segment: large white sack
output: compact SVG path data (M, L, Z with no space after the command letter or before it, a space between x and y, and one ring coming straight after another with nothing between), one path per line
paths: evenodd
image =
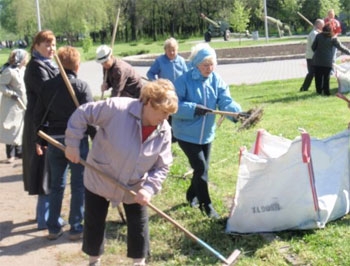
M313 138L304 133L302 138L298 137L292 140L272 135L265 131L261 130L251 151L244 150L241 155L235 196L231 212L226 227L226 232L246 233L279 231L290 229L300 229L323 228L327 222L345 215L349 210L349 131L347 130L329 138L321 140Z

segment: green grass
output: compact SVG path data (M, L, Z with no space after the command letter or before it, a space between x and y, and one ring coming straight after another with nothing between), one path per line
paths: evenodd
M113 49L114 55L118 57L123 57L132 55L149 54L159 54L164 52L163 46L164 44L164 40L162 40L155 42L147 40L140 40L142 41L125 43L123 42L115 42ZM227 42L222 40L222 38L213 38L213 40L210 44L214 49L230 48L248 46L259 45L263 45L267 44L265 38L260 38L259 40L255 40L243 38L241 44L237 41L233 41ZM95 56L96 48L101 44L96 43L91 47L88 52L84 53L80 43L76 43L75 45L81 53L81 58L82 62L92 60L94 60ZM197 38L182 39L178 39L180 52L189 52L194 44L199 41L203 41L203 38ZM291 41L296 42L300 41L305 42L306 40L304 36L292 36L294 37L274 38L269 38L268 44L291 42ZM1 65L7 61L11 49L5 48L0 50L0 63ZM66 44L64 43L58 43L58 47ZM29 51L30 47L26 50Z
M188 162L178 145L173 143L174 162L160 194L154 197L152 203L170 216L182 226L204 241L227 258L236 249L243 251L236 265L240 266L263 265L291 265L285 258L280 250L287 247L289 252L297 256L303 263L298 265L350 265L350 249L349 216L327 224L325 230L291 231L275 233L278 237L271 241L258 234L240 235L229 235L224 233L227 220L234 196L237 177L239 148L243 146L250 148L255 139L257 129L263 128L274 134L293 139L299 135L298 127L305 128L313 137L324 138L344 130L350 120L349 110L344 102L334 96L337 89L336 79L332 78L331 86L333 97L324 97L316 95L313 83L309 92L298 92L303 79L265 82L255 85L231 86L231 95L246 110L256 106L261 106L265 109L263 119L257 126L248 130L237 132L238 125L225 120L217 131L212 150L209 187L214 206L223 219L212 221L201 214L199 210L190 208L185 201L185 192L190 183L190 177L182 178L183 174L189 170ZM151 255L147 263L152 266L169 265L221 265L220 261L207 250L191 240L180 230L150 209ZM130 261L126 258L126 226L120 223L120 218L116 209L110 209L107 225L107 240L105 252L102 258L103 265L130 265ZM163 53L163 42L145 42L136 44L125 44L115 43L114 52L119 57L122 53L134 54L138 51L147 51L147 53ZM239 46L238 42L210 42L214 48L226 48L230 46ZM188 40L180 40L180 51L188 51L193 44ZM94 59L96 45L87 54L83 54L82 61ZM2 49L0 53L0 63L7 60L9 49ZM255 41L245 41L243 45L257 45ZM261 38L260 44L266 42ZM305 41L304 37L299 41Z
M329 97L318 96L314 91L314 85L312 85L309 92L300 93L298 90L303 79L267 82L256 85L231 86L232 97L242 105L244 110L261 105L264 109L264 115L262 120L256 127L236 133L237 126L226 119L217 131L216 138L213 144L209 186L213 204L222 218L217 221L210 220L201 214L199 210L190 208L185 201L185 192L190 183L190 177L182 178L183 174L189 169L187 160L177 144L173 144L174 164L160 194L154 197L152 203L169 215L182 226L204 241L227 258L236 249L243 251L236 265L240 266L261 265L292 265L285 258L281 250L287 250L287 254L293 254L304 265L350 265L350 259L348 255L350 250L349 216L327 224L325 229L301 231L288 231L276 233L277 237L273 241L269 241L260 234L238 235L229 235L224 232L235 191L237 176L239 147L244 146L250 148L255 139L257 129L263 128L274 134L280 135L292 139L299 136L298 128L302 127L314 137L323 138L333 135L345 129L350 119L349 111L345 102L334 96L337 89L336 79L332 77L331 86L333 96ZM206 249L195 243L180 230L150 209L151 256L149 260L149 265L221 265L220 261ZM125 242L126 232L126 226L119 223L118 213L113 209L108 219L107 242L106 254L102 257L104 262L125 263L126 246Z

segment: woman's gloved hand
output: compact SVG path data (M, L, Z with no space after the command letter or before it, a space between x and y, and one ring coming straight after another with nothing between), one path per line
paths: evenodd
M194 115L197 116L195 115L199 116L203 116L207 114L208 113L212 112L213 111L205 106L198 104L197 104L195 108L195 110Z

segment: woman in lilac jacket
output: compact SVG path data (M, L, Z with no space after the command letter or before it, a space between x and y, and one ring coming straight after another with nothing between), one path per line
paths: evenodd
M126 213L128 232L128 257L133 258L135 265L144 265L146 256L149 251L149 245L147 205L153 195L160 191L162 183L166 177L172 162L171 145L171 132L167 119L169 115L177 111L178 100L172 82L161 79L146 84L141 91L140 100L124 97L115 97L102 101L82 105L73 113L68 123L65 140L66 146L66 157L73 162L79 162L79 144L88 125L95 125L99 127L88 156L87 162L124 185L136 193L136 197L115 186L97 173L87 168L84 174L84 184L86 188L85 197L85 205L83 251L90 256L90 265L98 265L103 249L105 222L110 201L114 207L122 202Z

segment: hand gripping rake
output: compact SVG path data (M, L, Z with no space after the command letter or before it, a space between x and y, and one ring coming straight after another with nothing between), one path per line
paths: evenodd
M253 108L249 110L246 112L230 112L226 111L212 110L213 111L206 113L209 114L216 114L221 115L221 116L218 122L219 127L222 122L225 116L230 116L237 120L241 122L241 126L236 131L240 131L244 129L248 129L253 126L257 124L261 119L263 114L263 110L262 106L257 108Z

